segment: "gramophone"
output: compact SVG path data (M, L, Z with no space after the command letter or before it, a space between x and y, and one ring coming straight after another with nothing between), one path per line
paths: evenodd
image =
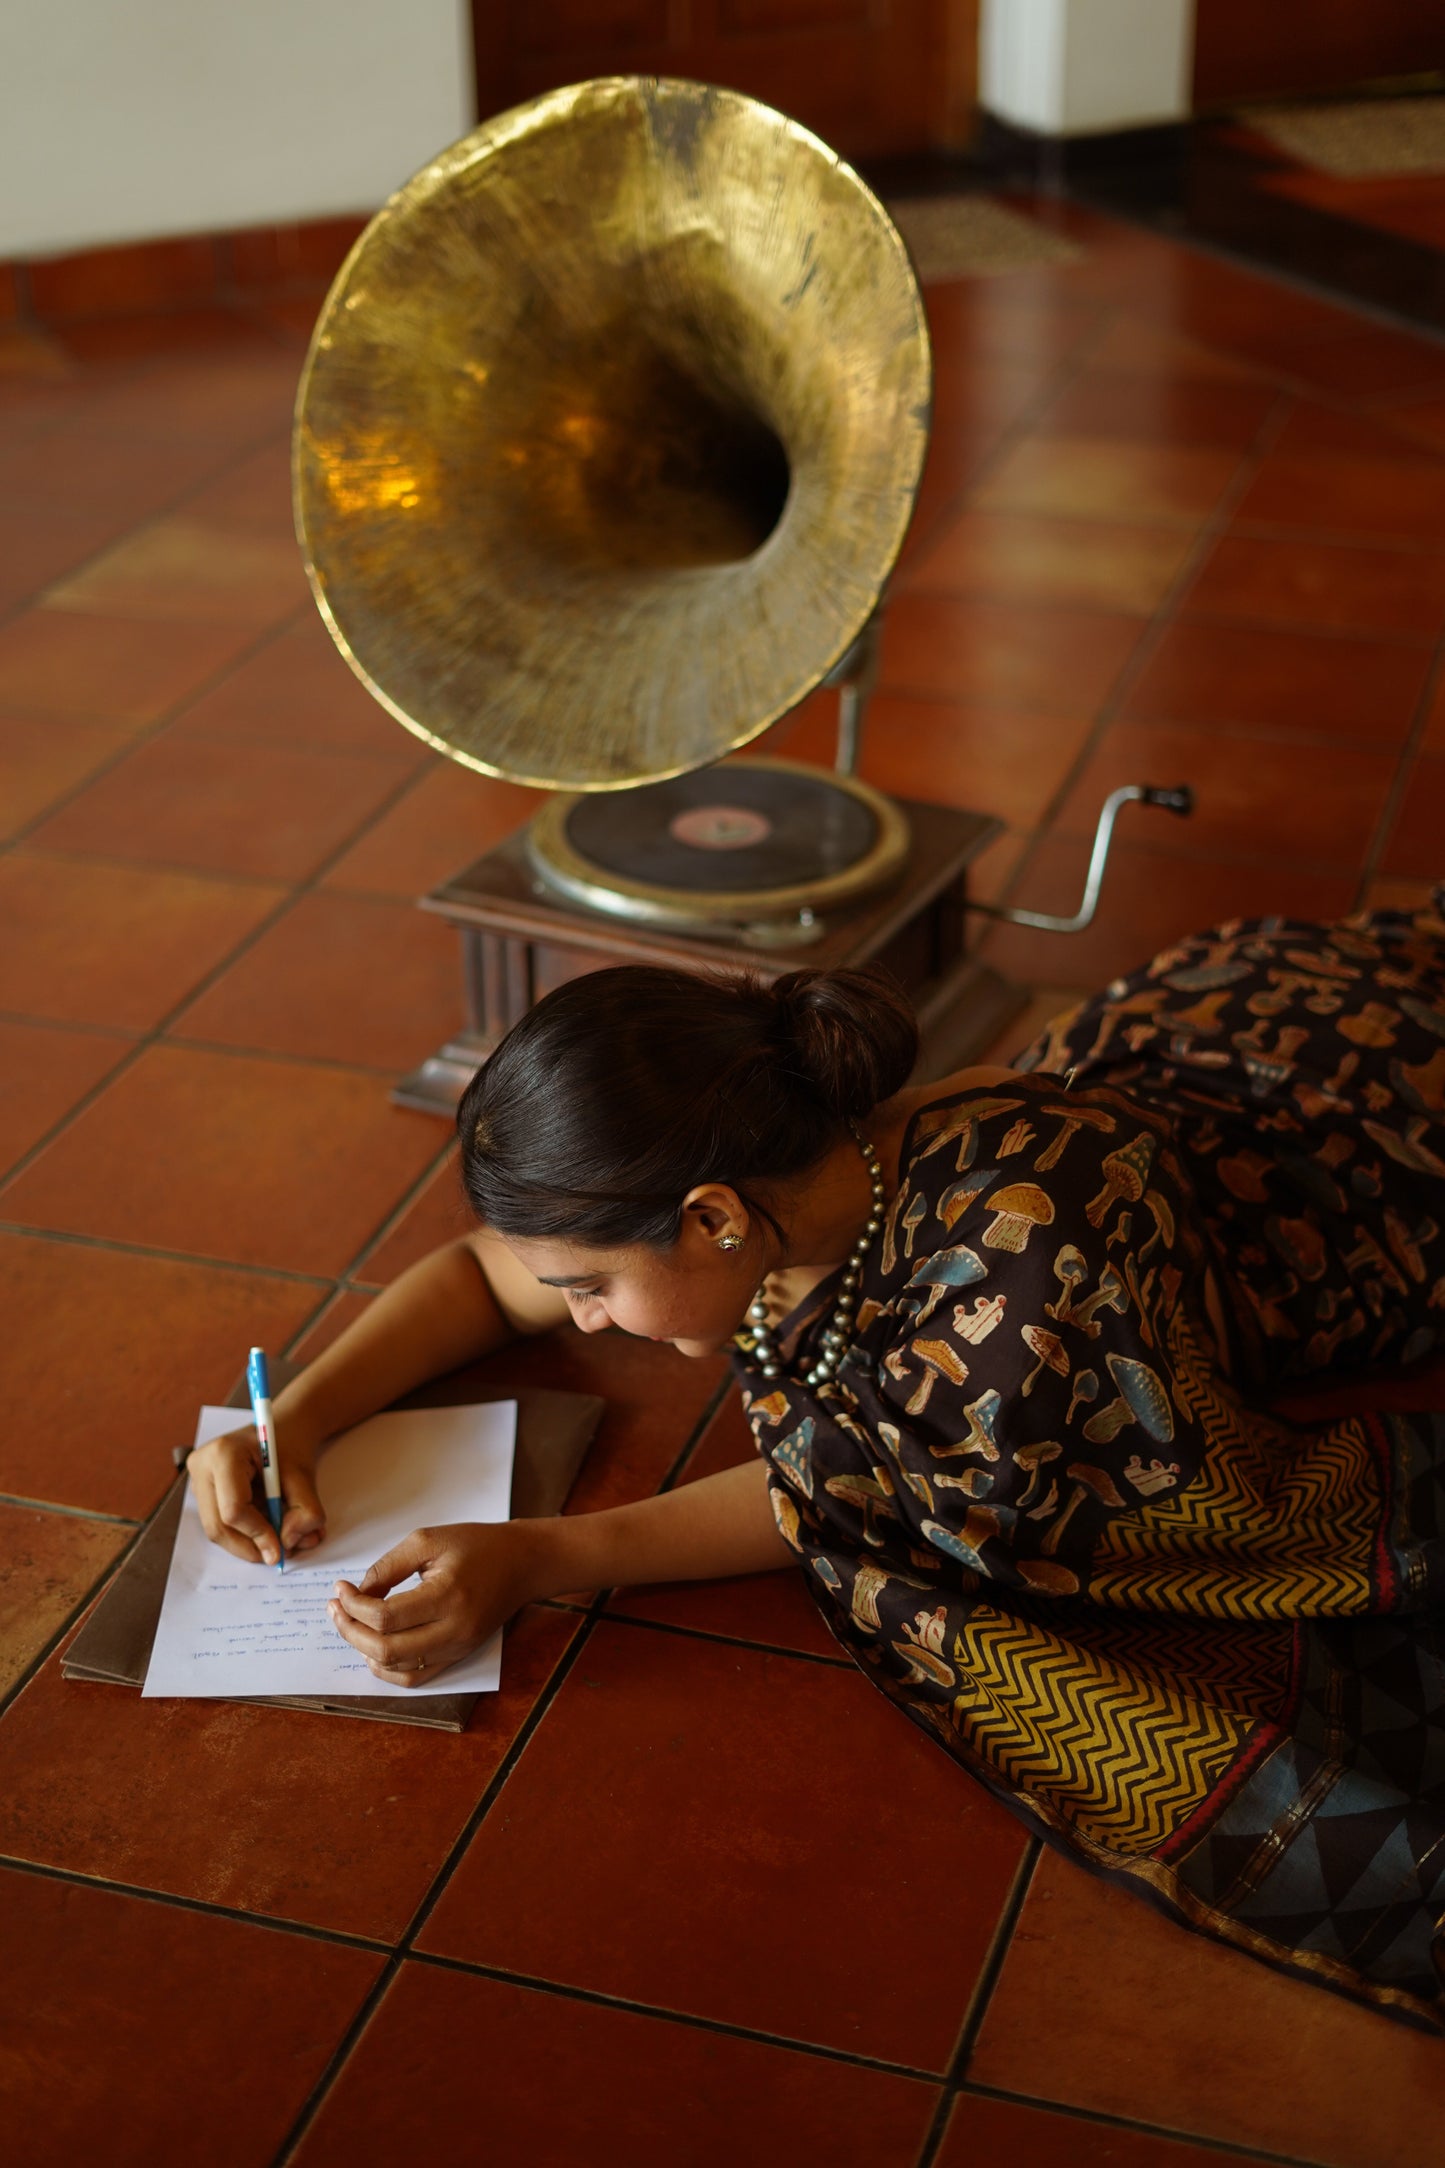
M989 816L890 801L855 774L885 584L906 534L928 441L932 363L921 297L901 235L861 178L803 127L740 93L683 81L610 77L555 92L488 122L428 164L382 209L352 250L319 317L299 392L293 463L298 531L317 605L349 665L400 723L466 767L557 793L526 831L422 900L461 931L469 1028L398 1089L404 1103L447 1109L492 1042L548 984L607 958L750 964L771 975L805 961L887 960L913 990L935 1071L991 1038L1023 998L966 953L966 864L999 829ZM825 683L840 691L835 770L738 753ZM1090 874L1101 872L1116 803L1109 802Z

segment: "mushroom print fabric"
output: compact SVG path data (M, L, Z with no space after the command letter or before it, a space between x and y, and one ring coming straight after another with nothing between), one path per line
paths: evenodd
M926 1104L906 1134L897 1193L866 1265L851 1347L834 1381L816 1389L743 1371L745 1400L770 1473L775 1513L834 1632L885 1693L1041 1834L1227 1943L1414 2022L1445 2030L1445 1421L1445 1417L1369 1415L1310 1428L1269 1412L1269 1395L1300 1379L1419 1359L1445 1328L1445 890L1431 910L1315 926L1236 923L1185 943L1060 1021L1007 1081ZM792 1370L833 1308L826 1282L779 1335Z

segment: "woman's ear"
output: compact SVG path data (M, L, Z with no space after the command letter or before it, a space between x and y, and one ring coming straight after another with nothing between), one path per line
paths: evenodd
M725 1184L704 1184L691 1191L683 1202L683 1227L693 1229L710 1243L715 1244L730 1234L745 1238L749 1230L750 1218L737 1193Z

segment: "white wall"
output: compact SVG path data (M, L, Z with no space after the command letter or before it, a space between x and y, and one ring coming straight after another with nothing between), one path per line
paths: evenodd
M47 255L96 244L305 219L374 208L418 167L471 126L475 109L466 0L0 0L0 258Z
M1069 136L1174 121L1188 116L1191 106L1194 0L983 0L980 34L980 102L986 110L1019 127L1054 136Z

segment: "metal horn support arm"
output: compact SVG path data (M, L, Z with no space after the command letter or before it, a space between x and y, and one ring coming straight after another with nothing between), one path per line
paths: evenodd
M880 634L882 610L876 609L850 647L823 679L823 685L839 691L838 729L834 772L850 776L857 775L864 715L878 676Z
M1116 789L1106 799L1099 816L1081 904L1075 916L1065 917L1014 908L970 903L970 907L1007 922L1059 933L1075 933L1087 927L1095 915L1118 813L1126 802L1134 800L1187 817L1193 810L1194 798L1191 786L1160 787L1130 784Z

